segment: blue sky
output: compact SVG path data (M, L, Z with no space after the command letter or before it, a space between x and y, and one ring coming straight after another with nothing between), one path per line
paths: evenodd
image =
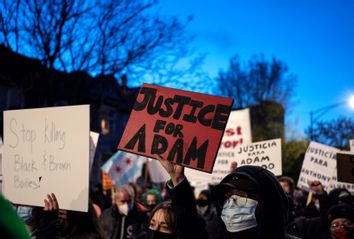
M215 77L220 69L227 69L229 60L233 55L237 54L246 62L252 55L262 53L270 60L272 56L288 64L289 72L298 76L295 99L296 103L293 111L287 119L289 124L288 135L294 131L301 135L309 123L309 112L347 99L354 91L354 1L350 0L333 1L327 0L296 1L284 0L249 0L245 1L235 0L220 0L216 1L206 0L160 0L160 14L170 16L176 16L185 20L189 15L193 15L194 19L188 27L188 32L194 35L195 39L191 46L198 52L207 54L203 67L211 77ZM344 105L326 113L321 119L325 120L335 118L340 115L354 117L354 111Z

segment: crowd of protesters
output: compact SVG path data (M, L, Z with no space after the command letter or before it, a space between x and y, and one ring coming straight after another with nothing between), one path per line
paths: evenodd
M255 166L238 166L232 163L230 172L220 183L202 191L196 196L188 180L184 174L184 167L172 164L167 160L158 155L158 160L170 176L170 180L163 185L153 184L150 180L149 173L145 166L142 175L137 181L118 187L113 196L109 197L103 193L102 187L98 185L90 191L89 209L88 213L62 210L54 194L49 192L43 203L43 207L27 207L12 205L0 195L0 238L53 238L142 239L220 239L226 238L271 239L299 238L306 239L354 239L354 219L353 196L347 189L338 188L326 193L322 184L318 181L309 182L310 194L295 188L293 179L285 176L277 178L269 171L261 167Z

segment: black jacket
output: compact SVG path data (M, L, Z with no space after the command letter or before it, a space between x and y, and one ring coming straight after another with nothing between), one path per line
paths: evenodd
M253 185L256 184L255 190L260 199L258 203L261 204L261 213L258 214L257 219L257 239L276 239L293 238L286 234L286 225L289 211L288 210L288 200L276 177L269 171L261 167L255 166L243 166L237 168L237 169L225 177L220 183L220 185L215 186L212 192L214 200L217 200L222 191L223 185L232 183L232 180L237 180L237 178L242 178L247 179L253 182ZM217 208L219 215L222 209L219 205ZM241 189L247 192L247 190Z
M176 210L177 214L178 225L177 238L182 239L207 239L208 237L203 220L198 214L196 208L196 204L194 194L190 185L186 178L173 188L170 182L166 183L171 200L172 205Z
M141 239L145 238L146 234L147 221L146 210L135 202L134 206L127 216L121 215L115 203L111 208L104 210L100 218L101 223L102 227L107 239Z

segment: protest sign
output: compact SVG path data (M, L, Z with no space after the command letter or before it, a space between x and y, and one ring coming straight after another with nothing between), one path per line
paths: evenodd
M3 147L3 142L1 136L0 139L0 181L2 178L2 161Z
M350 139L349 141L350 147L350 151L353 152L354 152L354 139Z
M3 193L12 203L36 206L45 206L43 201L48 193L55 193L61 209L84 211L88 210L89 164L89 105L60 107L4 111L4 144L3 167Z
M138 154L151 158L157 158L157 153L174 163L206 172L211 173L224 130L228 119L233 99L180 90L147 84L145 84L141 87L123 135L118 147L121 150Z
M270 140L257 142L239 147L235 153L235 158L237 163L240 168L240 166L251 165L260 166L270 171L275 175L278 176L282 174L282 165L281 142L281 138L277 139Z
M329 183L327 190L329 192L334 189L339 188L344 188L346 189L353 194L354 192L354 185L353 183L349 183L343 182L338 181L337 176L337 169L336 167L333 171L332 177Z
M306 151L304 159L297 186L305 190L309 191L309 187L308 182L316 180L320 181L325 188L328 188L331 179L333 175L333 171L336 167L336 155L339 151L338 149L325 145L315 142L311 142L309 146Z
M94 159L97 146L97 144L99 137L99 133L93 132L91 130L90 135L90 160L89 158L90 172L91 172L92 167Z
M2 191L2 156L3 152L2 154L3 148L3 142L1 136L0 139L0 194Z
M186 168L185 173L188 179L195 184L195 188L205 188L205 185L212 184L216 184L220 182L230 171L230 166L232 162L235 162L235 154L236 148L242 145L246 145L252 142L251 134L250 113L248 108L246 109L231 111L224 133L220 147L217 156L213 170L212 174L197 171Z
M348 153L340 152L342 153L337 153L337 181L341 182L354 183L354 154L349 152Z

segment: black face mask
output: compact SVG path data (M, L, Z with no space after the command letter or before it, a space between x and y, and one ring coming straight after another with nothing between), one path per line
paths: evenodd
M156 204L153 204L145 206L147 207L149 211L151 211L155 208Z
M196 199L196 204L199 206L206 206L210 205L210 200L208 200L198 199L197 201Z
M150 239L175 239L175 237L171 234L162 232L149 229L147 234L147 238Z

